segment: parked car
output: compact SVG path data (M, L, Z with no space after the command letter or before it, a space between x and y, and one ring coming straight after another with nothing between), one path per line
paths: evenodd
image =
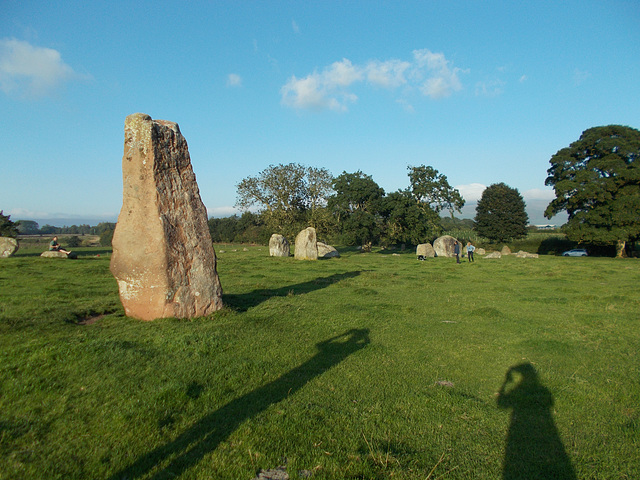
M566 251L562 253L562 256L588 256L588 253L586 249L571 249L573 250Z

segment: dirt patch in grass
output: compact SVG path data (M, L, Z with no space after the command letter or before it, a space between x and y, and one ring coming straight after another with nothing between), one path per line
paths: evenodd
M80 318L77 323L77 325L91 325L103 319L106 315L104 314L98 314L100 315L89 316Z

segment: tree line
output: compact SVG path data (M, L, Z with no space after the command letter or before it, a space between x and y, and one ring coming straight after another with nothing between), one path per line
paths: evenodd
M57 235L61 234L82 235L100 235L104 232L110 230L114 230L116 223L110 222L101 222L94 226L86 224L58 227L46 224L40 227L38 222L30 220L17 220L14 223L17 234L22 235Z
M371 176L360 171L343 173L334 178L325 168L313 168L294 163L270 166L256 176L246 177L237 186L238 198L236 206L245 212L240 216L208 220L213 241L230 242L251 239L259 243L265 243L272 233L280 233L291 239L301 230L309 226L314 227L320 238L342 245L368 245L415 244L430 242L443 233L445 227L474 227L478 234L495 241L505 241L526 236L528 220L524 201L518 191L504 184L498 184L488 187L478 205L476 222L456 219L455 212L460 213L465 201L459 191L450 185L446 176L431 166L408 166L408 187L387 194Z
M244 213L230 217L208 219L213 242L242 242L267 243L272 233L280 233L291 239L301 230L309 226L315 227L320 238L341 245L363 245L416 244L432 241L444 231L464 224L465 228L473 227L477 236L497 243L525 237L527 230L526 205L518 190L499 182L487 187L477 205L475 221L455 219L465 203L459 191L451 186L446 177L431 166L408 166L408 187L387 194L370 176L360 171L333 176L325 169L291 163L270 166L257 175L245 178L237 186L237 207ZM624 256L640 238L640 131L626 126L611 125L586 129L578 140L552 156L545 184L554 188L556 197L545 210L545 217L550 218L566 210L569 220L562 228L568 239L579 244L601 246L616 246L618 256ZM0 236L15 236L22 234L93 234L110 239L116 224L104 222L92 227L85 225L67 227L39 226L36 222L25 220L13 222L0 209Z
M250 222L255 231L263 231L261 242L271 233L280 233L292 237L305 226L314 226L320 236L344 245L385 244L403 243L414 244L430 241L443 232L442 212L448 212L453 221L455 212L460 212L465 202L459 192L448 183L446 176L429 166L408 167L409 187L388 194L368 175L360 171L342 174L333 178L326 169L310 168L293 164L271 166L254 177L247 177L238 184L238 207L245 212L240 218L226 220L228 228L236 219L238 224ZM550 218L562 212L567 212L569 221L561 228L571 241L596 247L616 245L617 256L625 256L640 238L640 130L625 126L610 125L586 129L578 140L552 156L545 184L554 188L556 197L545 210L545 217ZM477 205L473 227L477 235L493 242L504 242L526 236L528 220L524 200L518 191L502 182L487 187ZM222 236L220 227L223 221L213 220L210 225L213 234Z

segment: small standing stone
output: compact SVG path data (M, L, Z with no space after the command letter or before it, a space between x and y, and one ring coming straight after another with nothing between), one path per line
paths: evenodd
M317 242L318 258L335 258L340 257L339 252L332 246L321 242Z
M539 258L539 254L535 254L524 251L521 250L514 255L518 258Z
M434 258L436 255L435 249L433 247L430 243L425 243L417 245L416 250L416 254L418 259L422 260L426 258Z
M316 231L313 227L308 227L307 229L303 230L296 236L295 243L295 250L294 255L297 260L318 260L318 255Z
M11 237L0 237L0 258L5 258L9 257L13 255L17 252L19 248L19 244L17 240Z
M290 245L287 239L282 235L273 233L271 237L269 243L269 252L270 256L279 257L290 257Z

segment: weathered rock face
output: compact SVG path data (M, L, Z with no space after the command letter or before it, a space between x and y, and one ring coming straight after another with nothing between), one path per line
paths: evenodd
M500 252L495 251L488 254L483 258L487 259L500 259L502 255Z
M456 240L453 236L445 235L436 239L433 243L433 247L438 257L455 257L454 250L454 245ZM463 252L463 247L460 243L460 256Z
M518 258L539 258L539 255L534 253L530 253L522 250L518 252L514 255Z
M416 254L418 258L432 258L436 256L436 253L434 248L431 244L427 243L423 243L425 244L421 244L417 245L416 250Z
M269 252L270 256L281 257L289 257L290 253L290 245L287 239L283 236L279 234L272 234L269 243Z
M13 238L9 237L0 237L0 258L6 258L11 256L17 252L19 248L19 244L17 240Z
M474 253L478 255L484 255L486 254L486 250L483 248L477 248Z
M144 320L169 317L186 318L204 316L222 308L222 290L216 268L216 258L207 223L207 213L200 197L186 142L176 123L160 120L153 120L147 115L138 113L127 117L125 123L125 137L123 161L123 204L112 240L113 250L110 268L118 283L121 301L128 316Z
M318 260L318 255L316 231L313 227L308 227L307 229L303 230L296 236L295 243L295 250L294 255L297 260Z
M512 253L510 248L506 245L505 244L502 248L500 253L503 255L509 255Z
M70 257L65 253L58 251L45 251L40 255L41 257L50 258L63 258L65 259ZM76 258L74 257L76 256L72 257L70 258Z
M341 257L339 253L334 247L321 242L317 242L317 252L318 258L334 258Z

